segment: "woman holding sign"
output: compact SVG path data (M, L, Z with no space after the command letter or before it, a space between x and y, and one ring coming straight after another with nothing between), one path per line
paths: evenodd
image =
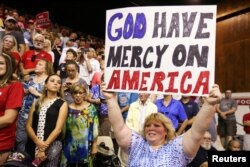
M182 135L175 137L175 133L174 129L170 120L163 115L159 113L154 113L147 117L144 124L143 128L142 135L135 132L127 127L124 122L122 116L117 100L115 93L106 92L103 85L102 87L104 92L103 93L106 99L109 113L108 116L115 133L116 139L121 148L128 153L129 157L128 164L129 167L145 166L146 167L156 167L160 166L169 167L178 166L183 167L187 165L192 159L196 154L200 146L203 136L209 125L211 121L215 111L215 105L220 101L221 95L218 85L213 86L201 109L198 113L194 122L192 128Z

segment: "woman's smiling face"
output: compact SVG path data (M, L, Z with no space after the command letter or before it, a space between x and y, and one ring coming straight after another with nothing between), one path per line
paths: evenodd
M146 139L149 143L150 145L155 146L163 145L165 143L166 139L167 132L166 131L162 123L155 121L152 121L148 122L145 126L145 135Z

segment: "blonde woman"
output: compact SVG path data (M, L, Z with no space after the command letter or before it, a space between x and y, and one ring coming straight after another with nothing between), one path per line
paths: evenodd
M51 41L49 39L45 39L44 44L44 51L48 52L51 56L52 60L52 63L54 63L54 52L52 52Z
M17 50L17 42L14 36L10 35L5 35L2 40L3 44L3 52L7 53L8 54L14 58L15 60L16 65L14 71L17 75L18 70L20 70L20 66L21 58Z
M209 97L205 98L205 102L201 109L198 113L192 127L186 132L184 134L177 137L174 136L174 130L171 121L163 115L159 113L153 113L146 119L142 133L144 133L141 135L127 127L124 121L118 104L117 99L114 93L110 93L103 91L108 107L109 114L108 115L116 137L117 142L122 149L127 152L129 157L128 162L128 167L136 166L155 167L163 166L166 167L184 167L193 159L197 152L201 144L204 134L209 126L209 125L216 110L215 107L220 101L221 95L218 85L214 85L209 93ZM104 87L106 85L103 85L103 90L105 90Z

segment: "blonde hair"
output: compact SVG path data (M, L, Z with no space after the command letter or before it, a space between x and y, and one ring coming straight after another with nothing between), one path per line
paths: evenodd
M18 52L17 43L16 38L12 35L5 35L2 40L2 42L7 38L11 38L13 40L14 44L11 50L11 51L15 51Z
M52 50L51 43L51 42L49 39L45 39L44 43L46 44L44 45L48 44L48 47L44 47L46 48L44 50L48 52Z
M145 138L145 128L147 124L153 121L155 121L162 124L167 134L165 138L166 140L165 139L165 144L169 142L169 141L174 139L175 137L175 130L172 124L172 121L164 115L158 112L157 113L153 113L148 116L145 121L143 128L142 136Z
M83 93L87 93L87 90L84 84L76 83L74 84L73 84L70 90L71 94L73 94L75 92L83 91Z

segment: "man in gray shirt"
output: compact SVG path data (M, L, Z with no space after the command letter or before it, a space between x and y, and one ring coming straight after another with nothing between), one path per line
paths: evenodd
M236 120L235 113L237 109L237 102L231 97L232 95L232 91L228 89L225 92L225 98L222 99L220 103L217 107L218 117L218 134L219 134L222 145L225 148L230 140L232 140L233 136L235 136L237 131L236 126Z

